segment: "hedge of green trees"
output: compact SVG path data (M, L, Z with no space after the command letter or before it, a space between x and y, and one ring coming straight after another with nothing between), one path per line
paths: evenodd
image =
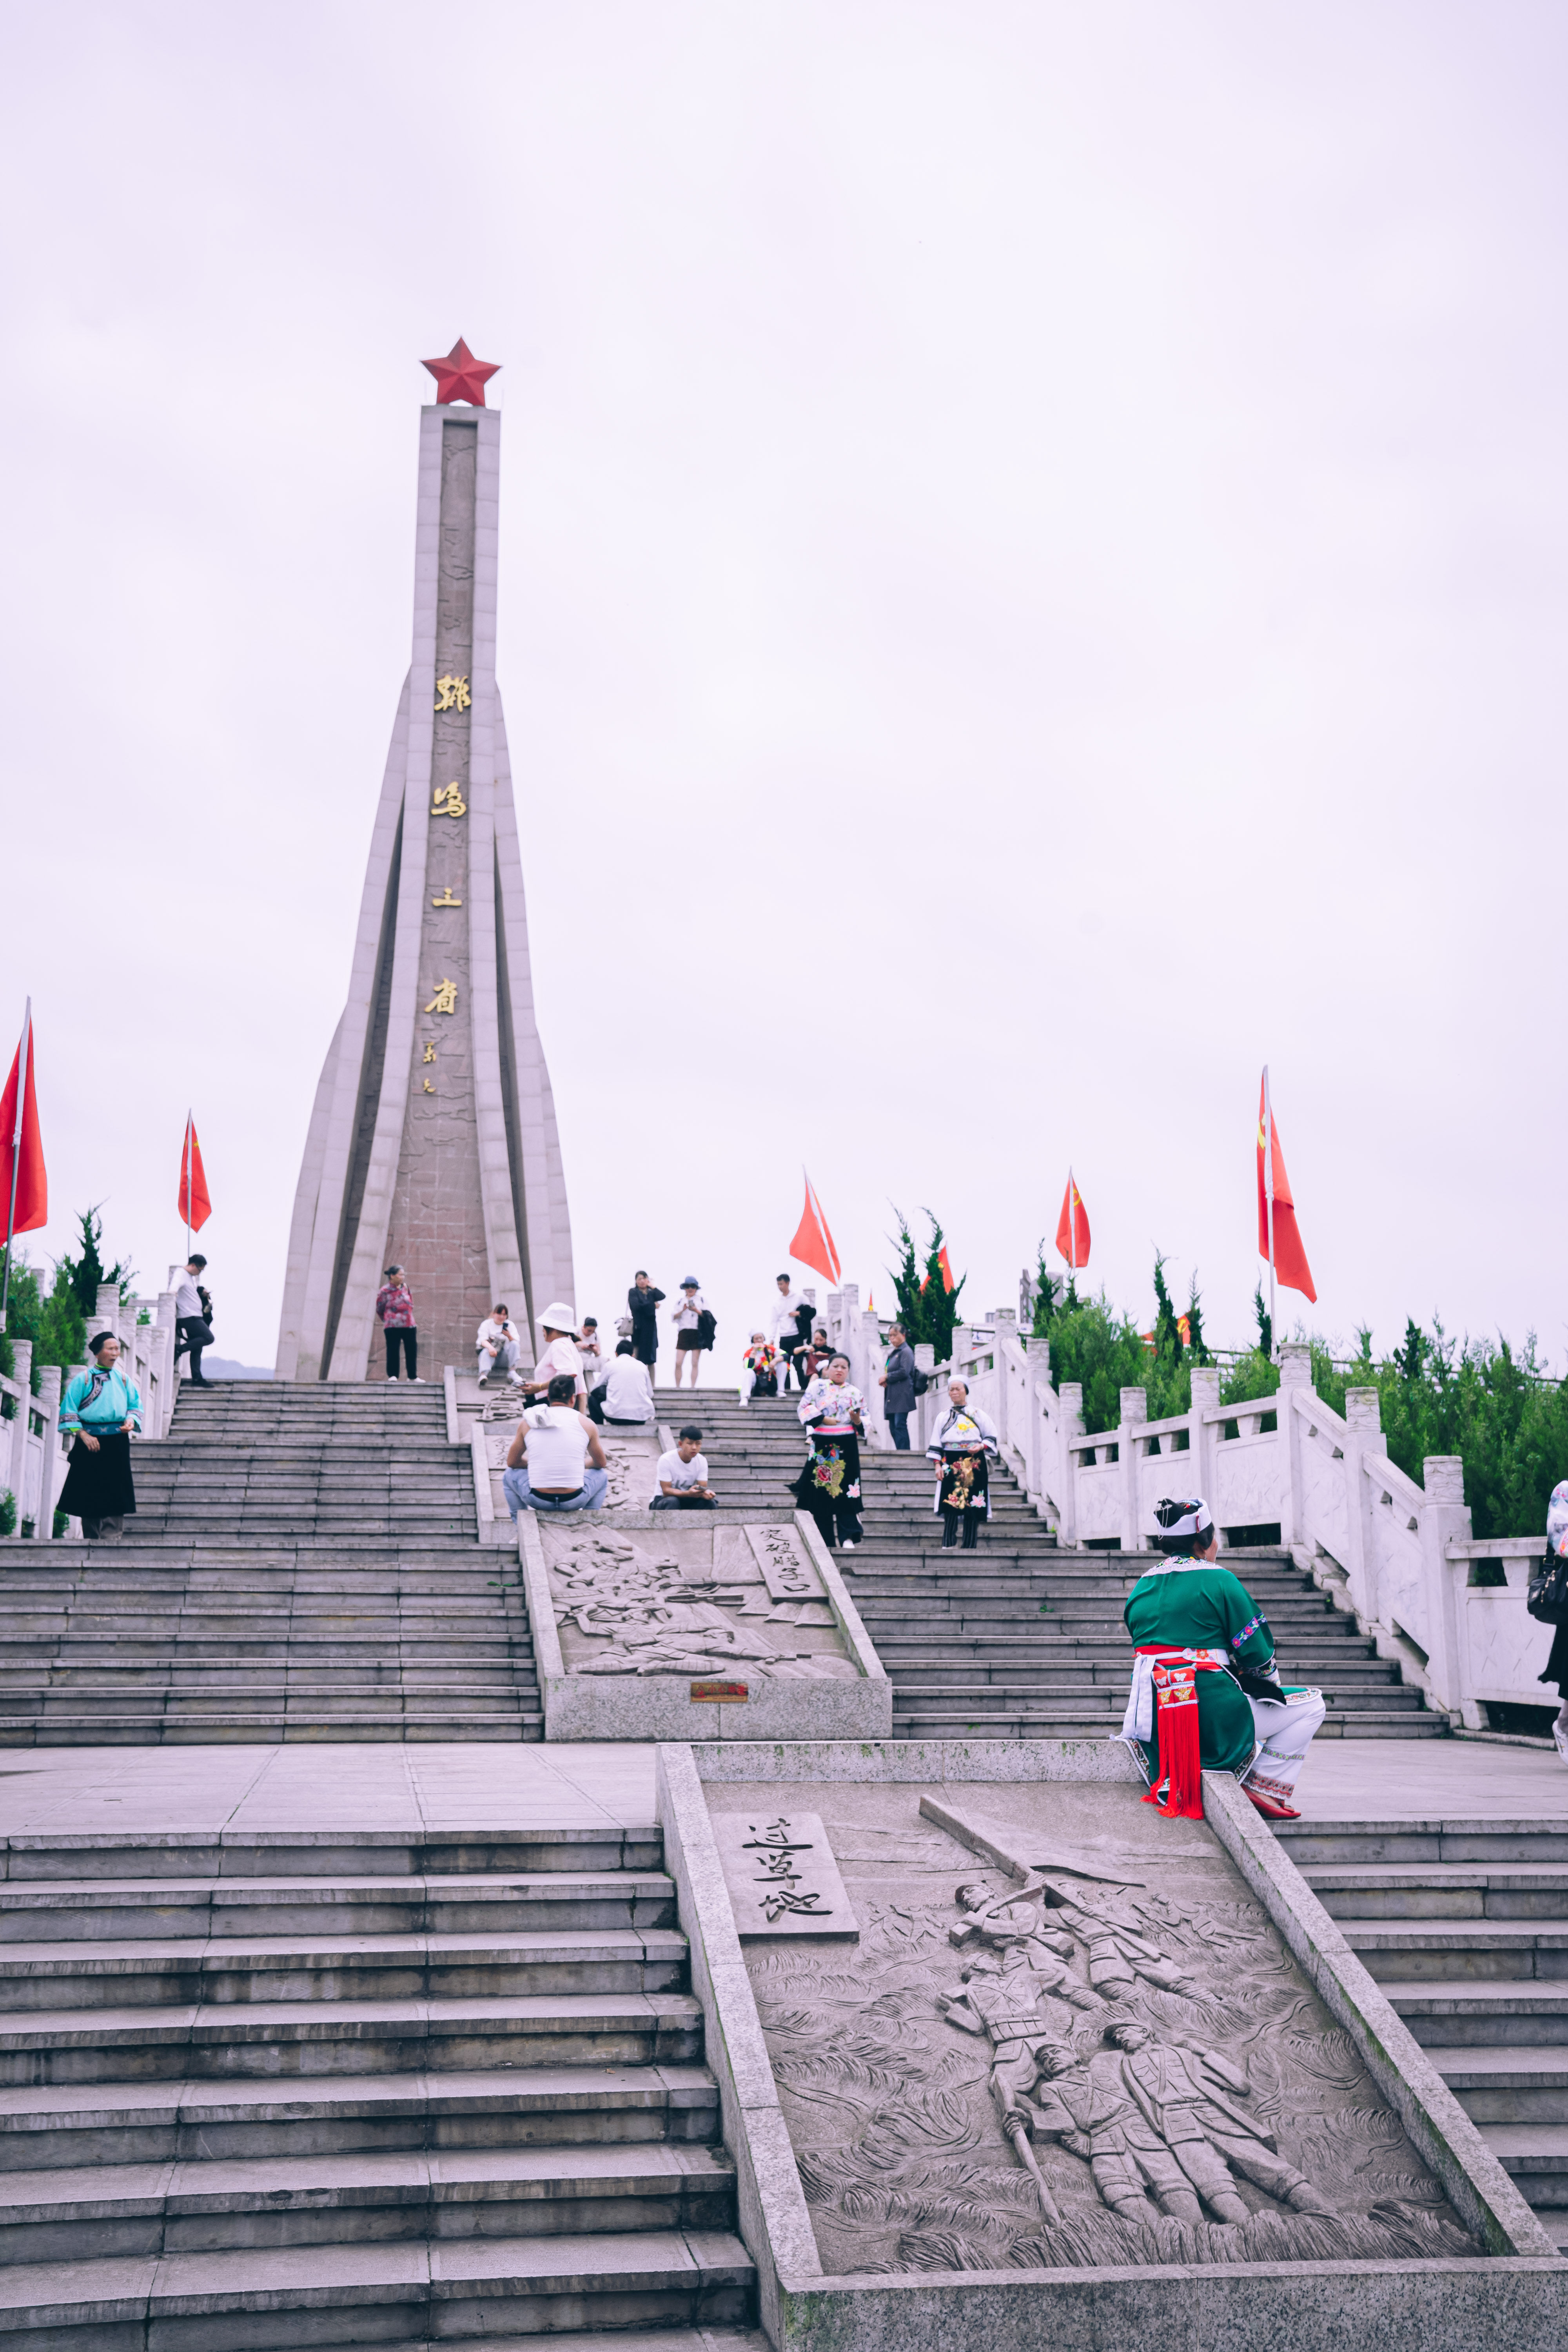
M1387 1456L1419 1484L1426 1455L1458 1455L1463 1458L1465 1495L1477 1538L1544 1533L1547 1500L1554 1485L1568 1475L1568 1384L1544 1372L1533 1333L1518 1350L1505 1338L1456 1340L1436 1318L1429 1330L1408 1319L1402 1346L1379 1356L1367 1328L1357 1330L1354 1354L1347 1362L1321 1334L1302 1335L1310 1348L1312 1387L1342 1416L1348 1388L1376 1389ZM1092 1432L1118 1425L1121 1387L1143 1387L1151 1420L1174 1416L1190 1409L1192 1364L1210 1362L1194 1276L1188 1306L1189 1340L1184 1343L1160 1257L1154 1264L1156 1307L1152 1349L1131 1318L1114 1309L1105 1293L1080 1297L1072 1285L1058 1295L1042 1259L1034 1330L1049 1339L1053 1384L1082 1382L1085 1428ZM1259 1329L1257 1345L1222 1368L1220 1402L1238 1403L1271 1395L1279 1384L1261 1294L1253 1302Z
M101 1253L102 1221L97 1207L80 1213L76 1252L64 1254L48 1275L19 1256L14 1264L9 1290L5 1334L0 1335L0 1374L15 1377L15 1340L33 1342L31 1385L36 1394L45 1366L75 1367L83 1361L89 1321L97 1310L99 1286L114 1283L125 1299L136 1274L122 1261L106 1265Z

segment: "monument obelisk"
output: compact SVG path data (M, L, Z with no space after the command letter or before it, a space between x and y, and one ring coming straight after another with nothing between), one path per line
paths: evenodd
M574 1300L569 1215L551 1085L534 1019L520 840L495 668L500 416L485 405L484 385L497 367L475 361L461 339L446 359L423 362L437 379L437 399L421 412L412 658L395 719L371 845L348 999L318 1082L293 1212L276 1371L279 1379L361 1381L381 1370L374 1302L385 1265L401 1263L416 1300L422 1373L438 1379L444 1363L471 1363L477 1326L497 1299L536 1338L534 1317L552 1299Z

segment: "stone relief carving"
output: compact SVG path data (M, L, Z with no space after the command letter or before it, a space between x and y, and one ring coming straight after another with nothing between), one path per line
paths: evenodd
M569 1673L707 1677L740 1673L746 1679L859 1679L833 1613L815 1573L790 1528L717 1528L689 1520L655 1544L616 1531L545 1523L540 1528L562 1640L563 1662ZM805 1598L775 1597L762 1565L764 1555L782 1585L781 1546L793 1549L811 1584Z
M1324 2012L1206 1830L1152 1858L1133 1854L1143 1833L1132 1823L1119 1852L1085 1853L1050 1829L986 1828L977 1808L997 1792L965 1790L962 1805L885 1789L856 1791L858 1821L829 1814L830 1835L861 1930L854 1952L795 1938L747 1948L747 1961L825 2267L835 2273L1447 2257L1478 2252L1342 2034ZM1082 1820L1138 1811L1136 1791L1070 1791ZM1020 1804L1060 1810L1059 1791L1016 1791Z

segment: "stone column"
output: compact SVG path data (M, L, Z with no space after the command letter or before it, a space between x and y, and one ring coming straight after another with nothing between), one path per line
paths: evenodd
M13 1495L16 1507L18 1533L20 1528L21 1501L25 1465L33 1342L18 1339L13 1343L15 1366L14 1376L21 1392L16 1402L16 1415L12 1422L0 1424L6 1436L4 1467L0 1469L0 1483Z
M987 1318L994 1328L995 1341L994 1357L996 1376L997 1423L1000 1443L1005 1448L1010 1441L1008 1367L1005 1349L1017 1344L1017 1317L1012 1309L998 1308Z
M39 1481L39 1495L35 1528L36 1539L47 1540L52 1537L55 1499L64 1483L66 1465L61 1450L58 1425L62 1377L60 1367L49 1364L41 1370L37 1407L44 1424ZM79 1522L73 1519L68 1524L70 1532L79 1537Z
M1426 1499L1416 1513L1424 1580L1427 1591L1432 1644L1426 1672L1432 1703L1459 1717L1467 1729L1486 1728L1484 1714L1466 1685L1463 1641L1458 1614L1468 1574L1468 1560L1450 1565L1446 1555L1448 1542L1471 1540L1472 1517L1463 1499L1463 1457L1425 1457L1422 1475Z
M1280 1385L1277 1394L1277 1433L1282 1451L1281 1506L1281 1543L1290 1548L1302 1540L1304 1519L1301 1450L1302 1433L1296 1399L1303 1392L1311 1393L1310 1347L1295 1341L1279 1347Z
M1384 1623L1375 1553L1371 1535L1368 1480L1363 1465L1365 1455L1383 1454L1380 1393L1374 1387L1347 1390L1344 1412L1348 1435L1342 1465L1350 1556L1343 1562L1352 1610L1368 1631Z
M1220 1374L1217 1367L1194 1366L1191 1375L1191 1402L1189 1462L1193 1490L1213 1504L1218 1425L1204 1419L1205 1413L1218 1411Z
M1059 1537L1063 1546L1077 1546L1079 1520L1077 1505L1078 1451L1085 1433L1082 1383L1063 1381L1057 1391L1062 1467Z
M1128 1550L1142 1549L1140 1495L1141 1484L1140 1443L1148 1416L1147 1391L1140 1385L1120 1390L1119 1461L1121 1471L1121 1548Z

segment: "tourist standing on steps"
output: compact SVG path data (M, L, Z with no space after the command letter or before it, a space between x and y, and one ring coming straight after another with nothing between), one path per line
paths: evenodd
M1205 1768L1234 1773L1255 1807L1268 1819L1299 1819L1291 1798L1310 1739L1324 1721L1325 1703L1317 1689L1281 1685L1267 1617L1232 1571L1217 1565L1218 1532L1204 1498L1162 1499L1153 1508L1164 1560L1138 1580L1124 1607L1124 1619L1136 1650L1131 1692L1120 1738L1131 1747L1150 1784L1145 1801L1171 1818L1203 1819L1201 1773Z
M385 1270L385 1279L375 1301L375 1313L384 1328L385 1346L385 1375L388 1381L397 1380L400 1348L405 1373L410 1382L417 1382L417 1339L414 1303L401 1266L394 1264Z
M130 1452L131 1434L141 1431L142 1404L137 1386L117 1369L121 1343L110 1333L99 1333L90 1343L94 1368L78 1370L68 1382L60 1404L58 1421L61 1433L73 1437L68 1473L56 1509L80 1519L84 1539L119 1541L123 1534L123 1518L136 1510Z
M976 1549L981 1520L990 1518L989 1463L999 1454L999 1437L993 1422L983 1411L969 1404L967 1384L956 1377L949 1382L947 1412L939 1416L926 1452L936 1466L937 1482L932 1508L942 1519L942 1549L957 1548L961 1538L964 1549Z
M596 1318L589 1317L584 1318L575 1340L582 1364L586 1390L590 1399L595 1390L602 1387L608 1375L608 1360L599 1336Z
M689 1385L695 1389L701 1353L711 1345L714 1320L705 1303L696 1277L685 1277L680 1286L680 1300L672 1309L671 1319L677 1329L676 1387L680 1388L683 1363L689 1367Z
M848 1359L840 1354L831 1357L826 1374L813 1378L801 1400L797 1413L806 1431L811 1450L806 1464L791 1488L800 1507L811 1512L827 1547L851 1549L863 1539L859 1446L864 1423L865 1398L850 1381Z
M780 1274L776 1278L778 1298L772 1316L772 1338L783 1359L782 1392L787 1392L790 1372L798 1350L809 1341L812 1307L794 1289L789 1274ZM797 1387L804 1392L805 1379L803 1368L795 1367Z
M195 1385L207 1385L201 1370L203 1352L213 1341L211 1296L198 1280L208 1263L203 1255L193 1254L177 1281L174 1304L175 1327L174 1364L183 1353L190 1353L189 1379Z
M1541 1684L1557 1685L1562 1704L1552 1727L1552 1738L1561 1760L1568 1764L1568 1618L1554 1622L1552 1646ZM1546 1538L1547 1567L1568 1557L1568 1480L1556 1485L1549 1500ZM1548 1575L1547 1583L1556 1581Z
M657 1306L664 1300L666 1294L651 1286L646 1270L639 1269L627 1294L627 1306L631 1319L630 1336L635 1355L648 1370L650 1389L655 1381L658 1347Z
M557 1376L571 1375L578 1409L586 1407L586 1392L582 1359L575 1341L575 1320L571 1306L559 1300L545 1307L539 1322L544 1343L531 1380L513 1374L513 1380L531 1398L542 1399Z
M910 1451L909 1415L914 1409L917 1399L915 1358L901 1325L891 1325L888 1335L889 1350L879 1383L885 1391L883 1402L895 1450Z
M507 1454L502 1486L512 1519L522 1508L552 1515L601 1507L608 1485L606 1459L597 1433L587 1416L574 1408L577 1376L563 1371L549 1381L544 1402L526 1411Z

